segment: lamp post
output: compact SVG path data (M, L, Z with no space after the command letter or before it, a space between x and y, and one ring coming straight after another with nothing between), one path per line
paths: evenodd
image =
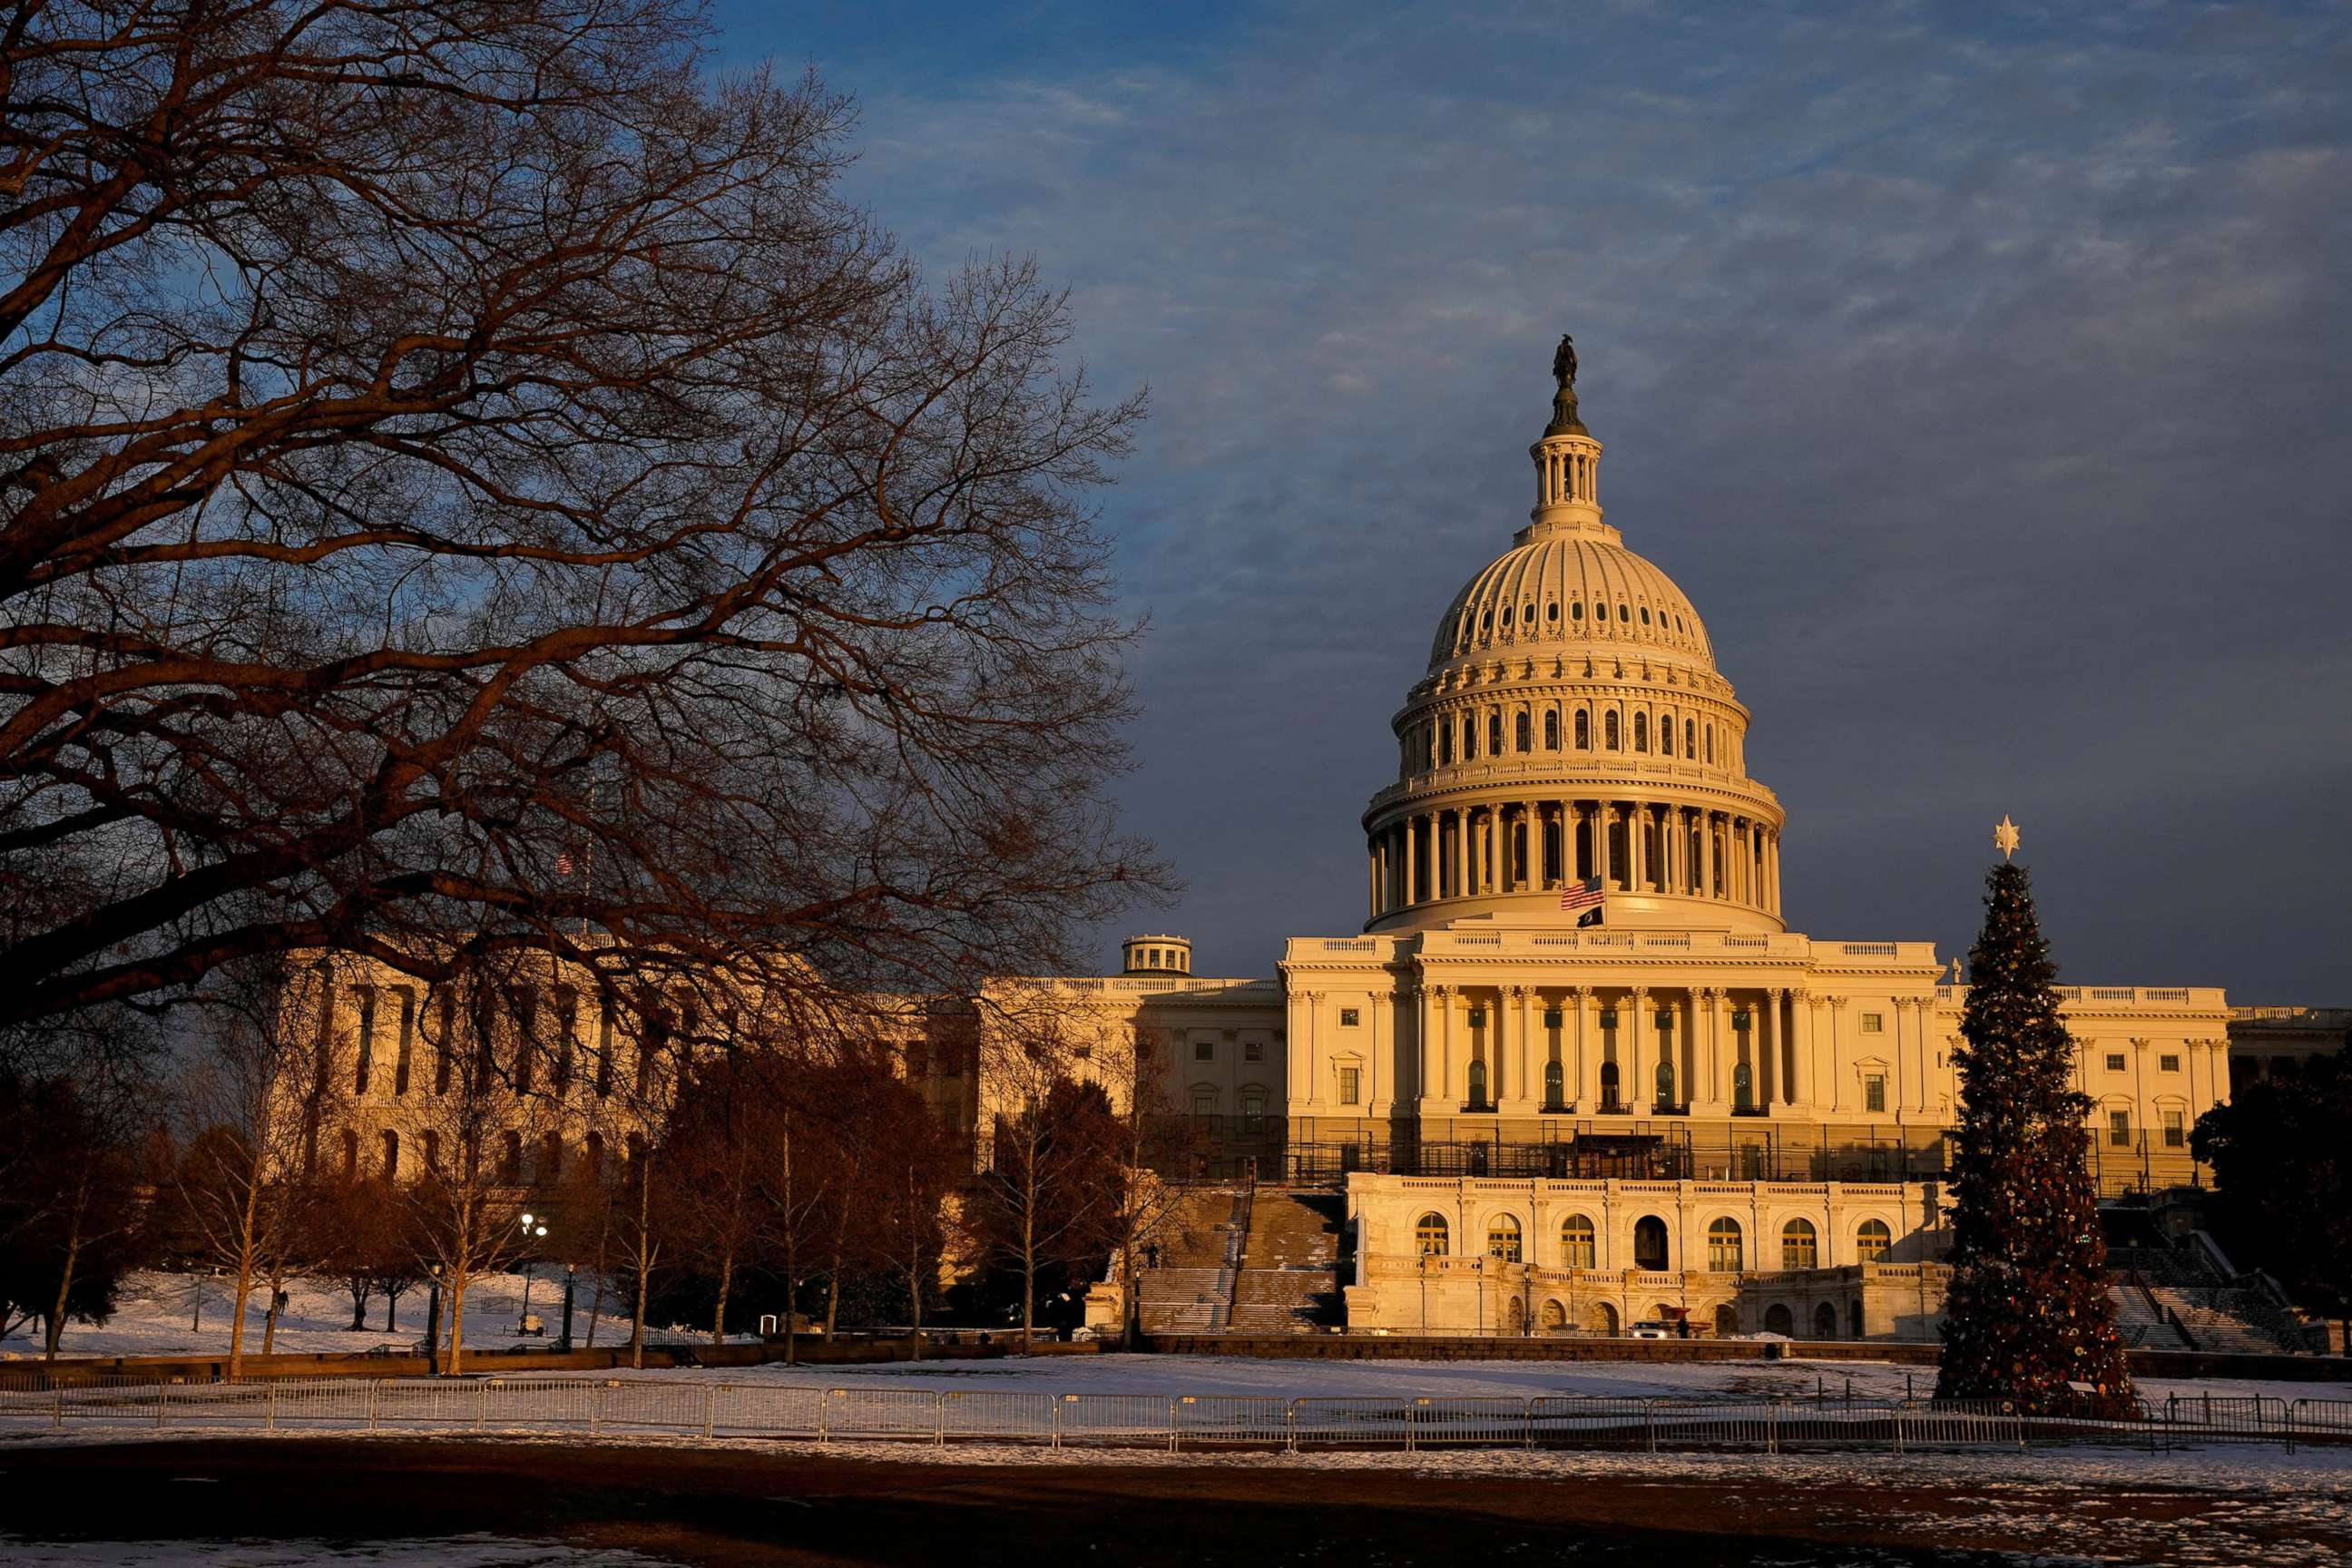
M440 1333L441 1271L436 1265L428 1269L428 1310L425 1343L428 1373L437 1375Z
M576 1267L575 1263L566 1262L565 1267L565 1282L561 1336L558 1348L567 1352L572 1349Z
M519 1331L527 1324L530 1315L530 1300L532 1279L531 1268L534 1260L530 1251L530 1242L545 1239L549 1228L531 1213L526 1212L520 1215L520 1228L526 1248L522 1262L522 1272L525 1283Z

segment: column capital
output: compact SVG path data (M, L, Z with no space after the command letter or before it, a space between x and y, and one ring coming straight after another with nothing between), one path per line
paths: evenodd
M1848 1000L1844 995L1831 994L1821 998L1833 1012L1842 1012Z
M2131 1037L2129 1042L2136 1051L2144 1053L2152 1044L2152 1039L2141 1037Z
M1788 987L1766 987L1766 993L1776 1005L1793 994L1802 994L1798 993L1792 993Z
M1724 988L1717 986L1704 986L1697 989L1696 994L1712 1003L1725 995Z
M1579 984L1569 987L1568 991L1580 1002L1590 999L1594 994L1594 987L1586 984Z
M1645 1000L1649 994L1649 988L1645 985L1636 985L1629 988L1629 994L1633 1000L1634 1005L1638 1006Z

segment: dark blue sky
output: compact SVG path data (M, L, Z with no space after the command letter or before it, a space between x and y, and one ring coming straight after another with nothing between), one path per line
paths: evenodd
M1968 940L1993 820L2015 814L2063 967L2079 982L2226 984L2237 1000L2352 1002L2352 446L2344 430L2352 383L2352 13L2340 6L1674 6L1670 5L725 5L722 56L811 64L863 106L853 192L920 258L1025 252L1072 291L1080 354L1107 392L1150 384L1154 415L1106 509L1127 593L1154 627L1132 670L1146 710L1122 808L1190 883L1179 908L1136 920L1192 933L1204 973L1269 974L1284 935L1346 932L1361 920L1360 806L1394 769L1388 726L1450 595L1524 522L1551 342L1574 330L1611 521L1691 594L1754 721L1748 761L1789 808L1784 901L1793 927L1828 938Z

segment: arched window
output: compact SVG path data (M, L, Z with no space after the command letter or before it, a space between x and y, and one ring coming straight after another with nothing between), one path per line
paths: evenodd
M1618 1110L1622 1103L1620 1098L1621 1077L1617 1063L1604 1061L1600 1071L1602 1108L1605 1111Z
M1818 1267L1818 1238L1816 1230L1810 1221L1800 1218L1789 1222L1783 1228L1781 1267L1785 1269L1811 1269Z
M1490 1219L1486 1240L1486 1254L1502 1261L1515 1263L1521 1260L1521 1228L1517 1217L1505 1213Z
M1562 1264L1563 1268L1590 1269L1596 1267L1595 1231L1592 1221L1583 1214L1570 1215L1563 1223L1561 1231Z
M1564 1105L1564 1072L1562 1064L1558 1061L1550 1061L1546 1064L1544 1071L1544 1087L1545 1107L1549 1110L1559 1109Z
M1727 1303L1717 1306L1714 1315L1714 1335L1718 1338L1735 1338L1738 1332L1738 1309L1730 1304Z
M1487 752L1489 755L1501 755L1504 750L1503 719L1499 710L1491 710L1488 715L1487 738Z
M1646 752L1649 748L1649 735L1648 718L1646 714L1636 712L1633 721L1633 749L1638 752Z
M1657 1066L1654 1076L1657 1107L1671 1108L1676 1104L1675 1070L1671 1062L1662 1059Z
M604 1152L604 1142L602 1133L592 1131L586 1134L583 1142L583 1156L590 1176L601 1179L603 1173Z
M1813 1314L1813 1335L1818 1340L1828 1341L1837 1339L1837 1313L1834 1306L1828 1302L1822 1302L1816 1308Z
M1547 751L1557 751L1559 747L1559 717L1557 710L1546 711L1544 718L1544 746Z
M1664 1220L1654 1215L1644 1215L1636 1222L1633 1233L1634 1263L1637 1269L1647 1271L1663 1271L1668 1267L1668 1232Z
M501 1184L510 1185L519 1184L522 1179L522 1143L520 1131L509 1130L502 1135L499 1163L499 1180Z
M1733 1073L1734 1102L1736 1110L1746 1111L1753 1109L1753 1071L1747 1062L1739 1062L1735 1065Z
M1539 1331L1547 1335L1558 1335L1567 1331L1567 1314L1563 1305L1559 1300L1547 1298L1541 1304L1538 1320Z
M1864 1337L1865 1326L1864 1304L1858 1298L1849 1302L1849 1321L1851 1337L1858 1339Z
M399 1135L396 1131L385 1130L381 1136L381 1148L382 1175L386 1182L396 1182L399 1174Z
M1604 748L1612 751L1621 750L1621 734L1619 715L1613 710L1604 714L1603 724Z
M1452 724L1448 723L1440 726L1437 732L1438 763L1442 766L1451 765L1454 758L1454 736Z
M561 1132L550 1131L543 1136L539 1152L539 1163L534 1180L542 1184L552 1184L562 1180L563 1162L563 1146Z
M1784 1303L1774 1303L1766 1310L1764 1323L1766 1331L1786 1338L1793 1338L1795 1325L1790 1309Z
M1575 750L1591 750L1591 735L1590 714L1580 709L1573 716L1573 735Z
M1531 722L1530 716L1524 710L1516 715L1515 725L1516 749L1522 753L1532 750Z
M1857 1261L1864 1263L1874 1263L1883 1259L1891 1247L1891 1233L1887 1225L1881 1220L1870 1219L1863 1222L1856 1231L1856 1245Z
M1462 733L1462 755L1465 762L1475 760L1477 754L1477 736L1476 719L1475 715L1465 715L1463 721Z
M1705 761L1711 765L1715 760L1715 750L1713 742L1713 728L1711 723L1705 728Z
M1487 1073L1486 1064L1482 1061L1474 1059L1469 1064L1467 1072L1469 1101L1473 1106L1485 1106L1487 1102Z
M1423 1215L1416 1224L1415 1239L1417 1256L1424 1258L1448 1256L1448 1225L1443 1215L1433 1212Z
M1659 751L1662 755L1670 757L1675 755L1675 723L1670 715L1662 719L1659 728Z
M1743 1232L1737 1221L1727 1216L1716 1219L1710 1226L1707 1236L1709 1270L1717 1272L1739 1272L1743 1268Z
M1685 739L1684 754L1687 757L1696 758L1697 750L1696 742L1696 720L1685 720Z
M423 1157L428 1173L438 1173L441 1164L440 1149L440 1138L437 1131L428 1131L424 1133Z

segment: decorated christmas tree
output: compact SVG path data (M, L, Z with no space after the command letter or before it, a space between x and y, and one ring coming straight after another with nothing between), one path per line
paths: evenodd
M2024 1411L2128 1413L2134 1398L2104 1279L2105 1250L2088 1160L2090 1100L2074 1087L2075 1045L2059 1018L2054 966L2039 929L2027 871L2006 859L2017 838L2006 817L1995 837L2005 856L1989 873L1985 923L1969 954L1968 992L1957 1058L1963 1100L1953 1167L1953 1239L1937 1398L2012 1400Z

